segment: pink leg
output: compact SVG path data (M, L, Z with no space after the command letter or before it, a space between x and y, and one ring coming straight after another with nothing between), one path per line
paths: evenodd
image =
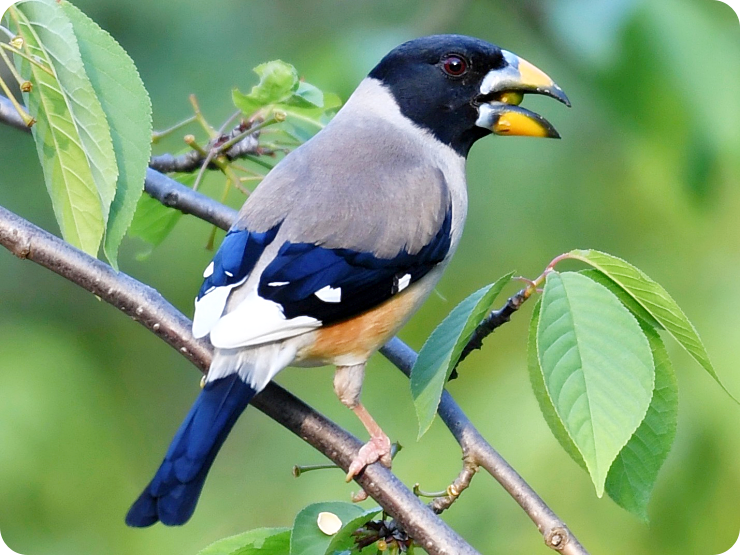
M350 465L345 481L349 482L368 465L378 461L390 469L391 465L391 443L389 438L382 430L362 404L358 403L352 410L356 414L370 434L370 439L360 450Z
M370 441L363 446L351 463L346 479L350 481L368 465L379 461L387 467L391 467L390 449L391 445L389 439L362 404L360 400L365 364L337 367L334 379L334 388L341 402L356 414L367 430L370 435Z

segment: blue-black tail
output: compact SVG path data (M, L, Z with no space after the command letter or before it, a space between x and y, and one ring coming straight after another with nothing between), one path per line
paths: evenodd
M126 524L135 527L147 527L159 521L166 525L182 525L192 516L207 475L216 455L239 416L257 392L235 373L206 384L175 436L161 465L151 482L132 506L126 517Z

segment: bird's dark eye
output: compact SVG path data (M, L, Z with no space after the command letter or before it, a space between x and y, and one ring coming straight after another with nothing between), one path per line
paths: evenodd
M465 59L457 55L449 55L442 59L442 69L449 75L455 77L461 76L467 72L468 68L468 64Z

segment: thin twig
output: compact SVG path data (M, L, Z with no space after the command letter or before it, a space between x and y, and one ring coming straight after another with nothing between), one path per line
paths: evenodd
M15 49L4 43L0 43L0 56L8 69L20 87L27 82L20 74L15 65L10 59L5 51L5 47L8 47L11 51L15 53Z
M22 51L12 47L12 45L0 43L0 49L7 50L20 57L24 59L46 73L54 77L55 77L53 70L47 66L35 59L30 55ZM8 65L9 69L12 66Z
M219 167L212 159L218 156L224 156L228 161L260 154L258 140L261 127L253 128L246 122L241 122L228 134L219 133L203 147L187 143L194 149L181 155L165 154L151 157L149 166L163 173L179 172L186 173L195 171L202 167L215 169ZM223 149L223 145L227 144L238 136L239 140L231 144L227 149Z
M483 344L484 339L502 325L510 321L511 316L519 309L529 296L528 289L523 289L513 296L509 298L506 304L500 309L492 311L476 328L462 351L460 356L451 373L450 380L458 378L457 368L468 356L474 350L481 349Z
M446 488L446 495L437 497L430 503L430 507L436 514L440 514L451 506L459 497L464 490L468 488L479 467L469 456L463 459L463 468L451 485Z
M196 116L194 115L188 118L161 131L154 131L152 134L152 144L156 144L176 131L188 125L196 120Z
M201 111L197 98L193 93L188 97L194 112L196 120L201 126L208 135L210 139L215 139L218 135L217 131L208 123Z

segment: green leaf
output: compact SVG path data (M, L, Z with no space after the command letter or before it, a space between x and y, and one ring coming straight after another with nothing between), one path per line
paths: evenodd
M285 103L285 104L311 108L322 108L324 104L324 96L322 91L316 87L306 82L300 82L296 91L289 98Z
M666 349L659 335L653 328L643 325L643 330L651 346L656 372L654 393L646 417L627 444L622 450L610 468L606 482L606 492L616 503L628 511L647 521L647 505L660 469L667 457L675 437L678 413L678 389L675 374Z
M647 522L647 505L660 468L667 457L675 436L678 406L678 396L675 374L663 342L655 329L643 321L641 325L650 345L656 372L654 390L646 417L621 451L610 468L606 480L605 491L616 503ZM536 335L541 305L538 301L533 312L530 327L528 353L528 366L533 389L545 419L553 434L564 449L578 465L587 470L584 460L556 412L551 400L547 394L537 352ZM593 279L613 292L630 309L637 306L640 314L645 313L652 320L649 314L610 279L597 270L586 270L579 273Z
M583 275L571 272L562 273L553 272L547 275L537 334L537 346L546 388L555 410L584 459L599 497L603 495L606 477L611 464L645 417L653 392L655 371L649 344L636 319L609 290Z
M168 236L182 216L180 211L165 206L145 193L139 197L134 217L129 230L129 236L140 238L150 245L150 249L142 253L141 257L145 257Z
M286 115L286 120L280 124L280 129L293 139L302 143L309 139L325 126L330 121L337 109L341 107L342 103L340 99L336 94L330 93L323 93L323 104L320 108L310 104L296 105L296 103L288 104L279 104L276 107L284 111Z
M602 272L622 288L663 326L712 377L733 400L740 403L726 388L715 371L708 354L696 330L680 308L663 287L635 267L623 260L608 254L593 250L575 250L568 253L569 258L580 260Z
M317 118L302 116L296 117L295 113L286 111L287 119L280 124L280 129L286 133L291 138L299 143L306 142L326 125Z
M295 67L287 63L280 60L275 60L258 65L254 70L260 78L260 82L251 90L255 95L267 103L276 102L288 95L290 93L296 91L299 85L299 78Z
M496 298L511 279L513 273L509 273L492 284L486 286L469 296L453 309L450 313L437 327L425 342L412 369L410 383L419 425L419 439L428 430L434 419L444 386L458 361L463 350L475 329L485 317Z
M340 519L343 526L367 514L369 512L354 504L338 502L323 502L309 505L299 512L295 519L290 544L290 555L325 555L334 537L321 531L317 523L319 513L324 512L332 513Z
M24 39L26 51L51 70L53 75L17 56L16 61L22 74L34 83L33 89L23 95L30 114L38 120L32 130L44 176L56 217L65 240L96 257L104 231L110 206L113 201L118 173L108 124L100 103L86 74L72 26L59 4L52 0L25 0L9 11L17 33Z
M537 345L537 331L540 318L541 301L538 301L533 311L529 329L528 348L527 360L530 380L534 393L546 422L554 436L566 452L579 466L588 471L582 455L568 433L562 421L558 415L548 394L539 360Z
M323 92L315 86L299 80L297 72L294 67L281 61L274 61L258 66L255 70L261 77L260 83L253 88L249 94L245 94L235 89L232 93L234 104L246 115L250 117L259 112L265 117L270 110L278 109L286 113L286 120L278 127L289 136L301 143L306 141L327 124L336 109L341 106L341 101L337 95Z
M108 122L118 170L118 177L115 196L110 207L103 252L116 269L118 249L123 238L132 221L138 200L143 190L144 180L151 152L152 120L152 109L149 97L133 61L115 40L75 6L64 0L60 5L72 24L78 43L85 70L104 112Z
M367 510L343 524L342 528L332 537L324 555L333 555L347 551L356 551L355 540L352 534L357 530L375 518L382 511L378 507Z
M291 530L286 528L260 528L220 540L200 551L197 555L288 555L290 546Z
M325 114L328 111L333 111L339 109L342 105L342 101L340 97L335 93L331 93L323 92L323 102L322 107Z
M163 242L179 221L183 214L178 210L165 206L145 193L139 198L133 220L129 230L129 236L138 238L148 243L149 248L139 253L136 258L144 259L150 255L154 248ZM184 185L192 187L198 175L194 173L174 173L169 176Z
M595 269L580 270L579 273L602 285L611 291L634 316L658 330L664 330L663 326L641 305L618 284L606 275L600 271Z
M232 90L232 96L235 106L247 116L251 116L260 109L266 106L279 103L288 100L299 87L299 78L297 72L293 66L282 61L277 60L258 65L254 70L260 78L260 82L252 88L249 94L245 94L236 89Z

